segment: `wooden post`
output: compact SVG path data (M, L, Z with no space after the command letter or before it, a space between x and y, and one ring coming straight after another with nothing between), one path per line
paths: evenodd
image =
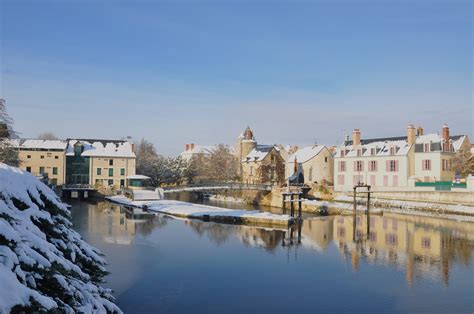
M300 220L302 217L302 205L301 196L302 195L298 194L298 216Z
M367 203L367 239L369 239L370 229L370 206L371 190L370 192L371 186L368 186Z
M358 187L354 186L353 191L353 241L357 240L356 239L356 212L357 208L356 199L356 192L357 188Z
M283 210L286 210L286 194L284 193L282 194L283 200Z
M294 217L294 207L293 196L293 192L290 196L290 203L291 213L291 217Z

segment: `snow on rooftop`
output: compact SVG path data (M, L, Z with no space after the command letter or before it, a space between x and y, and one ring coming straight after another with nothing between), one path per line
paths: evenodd
M258 162L263 160L267 155L274 147L272 146L260 145L256 148L252 149L248 155L243 159L243 161L252 162Z
M126 179L138 179L143 180L150 179L150 177L143 175L135 174L137 175L131 175L126 177Z
M83 145L83 151L81 156L86 157L113 157L132 158L136 157L132 149L132 145L128 141L108 140L81 140L69 139L66 151L66 156L74 156L74 147L77 142Z
M25 140L20 140L19 145L20 149L44 149L59 150L63 150L66 148L67 142L63 140L51 140L31 139L23 139Z
M302 148L298 150L293 154L289 157L288 161L290 162L294 162L296 157L297 162L302 163L309 161L311 159L319 154L325 147L326 146L320 145L313 145L315 146L310 146Z

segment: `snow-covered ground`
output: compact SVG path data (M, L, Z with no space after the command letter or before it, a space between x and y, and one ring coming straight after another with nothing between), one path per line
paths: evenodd
M99 251L88 244L72 228L69 211L52 190L38 180L32 175L19 169L0 163L0 313L8 313L14 310L28 312L42 312L48 310L67 313L80 312L89 313L120 312L119 308L113 303L114 299L110 290L100 286L103 277L106 273L106 263Z
M108 200L119 204L141 208L145 205L148 210L179 217L203 219L208 216L210 220L225 222L227 219L231 222L232 218L237 222L246 223L287 225L293 219L288 215L280 215L271 213L252 210L243 210L229 209L211 206L195 204L171 200L149 201L133 201L122 195L107 197Z

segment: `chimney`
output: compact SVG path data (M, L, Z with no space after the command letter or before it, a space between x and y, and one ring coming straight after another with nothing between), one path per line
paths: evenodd
M190 144L185 144L185 151L188 151L190 147Z
M423 134L423 129L420 125L417 130L417 136L422 136Z
M415 144L416 136L416 131L414 125L410 124L407 128L407 141L409 145L411 145Z
M442 134L443 138L447 144L448 141L449 143L450 135L449 128L447 124L445 123L442 128Z
M360 130L358 129L354 129L353 133L352 134L353 142L353 146L359 146L361 142L360 139L361 141Z
M195 145L196 144L192 143L188 145L190 145L190 150L193 150L195 146Z
M346 134L344 137L345 142L348 142L349 140L349 135Z
M448 125L445 123L442 128L442 136L444 140L443 149L445 151L451 151L450 137L450 133Z

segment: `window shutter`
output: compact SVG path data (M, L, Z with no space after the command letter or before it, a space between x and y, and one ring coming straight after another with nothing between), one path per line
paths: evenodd
M395 171L398 172L399 170L399 162L397 159L395 162Z
M390 170L390 162L388 159L386 162L386 172L389 172Z

